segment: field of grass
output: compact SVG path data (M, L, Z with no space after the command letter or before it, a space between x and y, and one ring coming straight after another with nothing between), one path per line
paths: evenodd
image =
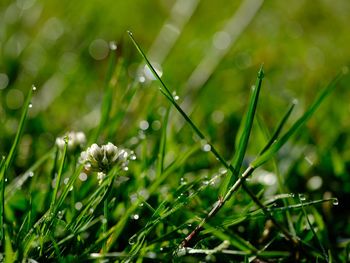
M0 7L0 262L322 262L350 262L350 138L349 70L350 58L350 2L346 0L288 1L241 0L237 1L182 0L134 1L86 1L2 0Z

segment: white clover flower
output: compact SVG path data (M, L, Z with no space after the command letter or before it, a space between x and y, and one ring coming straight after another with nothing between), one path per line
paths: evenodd
M83 148L86 142L86 137L84 133L82 132L75 132L71 131L64 136L56 138L56 145L57 145L59 149L63 149L65 145L65 138L67 135L68 139L68 150L71 151L75 151L75 150Z
M98 178L101 182L106 175L115 165L119 165L123 170L128 170L129 159L134 160L135 156L133 152L125 149L120 148L109 142L105 145L99 146L97 144L93 144L81 153L79 161L85 165L85 169L98 172Z

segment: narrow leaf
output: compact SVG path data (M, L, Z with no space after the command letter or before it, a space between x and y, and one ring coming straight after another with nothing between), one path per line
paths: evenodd
M237 179L247 148L250 135L256 110L263 79L264 75L263 67L261 66L260 70L259 70L252 96L251 96L248 108L244 118L239 129L239 132L237 136L236 149L235 155L233 160L232 165L234 169L233 172L228 175L225 180L221 189L221 193L224 195L227 191L227 190L232 184L235 179Z
M341 75L339 74L336 78L332 80L328 86L322 91L318 97L305 113L301 116L283 136L269 147L263 154L258 156L250 165L255 168L260 166L270 159L274 155L291 137L293 135L307 122L318 108L324 99L333 91L337 84L340 79Z

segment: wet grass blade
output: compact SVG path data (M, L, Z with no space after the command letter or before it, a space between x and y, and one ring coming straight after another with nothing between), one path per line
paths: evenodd
M277 127L263 149L260 151L259 155L263 154L266 150L270 148L270 147L278 138L282 130L290 116L296 104L296 101L293 101L289 108L284 115L281 120L278 124Z
M157 173L157 177L158 177L163 173L164 167L164 161L166 144L167 132L168 123L170 108L168 108L163 118L161 135L161 139L159 148L158 157Z
M29 90L28 94L24 103L21 117L17 131L9 153L6 158L2 163L0 170L0 185L1 183L0 190L1 191L0 198L0 241L2 242L4 238L4 229L5 207L5 180L7 176L7 172L13 161L19 144L20 140L22 136L25 122L31 101L32 95L34 87Z
M253 123L258 101L264 75L263 67L261 66L260 70L259 70L255 85L252 93L247 111L243 120L242 120L236 140L236 148L234 158L232 164L234 171L227 175L222 185L221 192L224 196L228 189L232 184L234 180L238 177L244 157L246 152L251 131Z
M303 202L300 196L298 196L300 204L301 204L301 209L303 214L307 221L308 225L310 228L321 249L325 260L328 262L329 262L329 259L325 249L317 235L316 232L313 227L306 212L304 207Z
M342 75L340 74L330 82L326 88L322 91L318 97L314 102L308 109L292 126L281 138L274 143L262 154L257 157L250 165L255 168L260 166L269 160L288 140L307 122L318 108L322 102L335 88Z

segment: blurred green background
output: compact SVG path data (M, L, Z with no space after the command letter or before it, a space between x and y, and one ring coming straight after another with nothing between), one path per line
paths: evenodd
M235 133L246 105L260 65L264 64L266 74L258 110L260 117L271 130L290 103L295 97L299 102L294 119L311 103L321 89L338 73L347 71L350 60L350 0L286 1L271 0L267 1L254 0L238 1L219 0L215 1L204 0L112 1L71 1L1 0L0 8L0 153L5 155L11 145L19 119L21 106L29 89L34 83L37 88L29 118L16 163L17 171L22 171L38 156L46 151L54 144L56 136L72 129L88 132L97 124L110 52L116 52L123 61L122 79L118 84L116 111L124 106L119 96L135 82L139 82L138 91L123 123L117 133L105 135L107 139L123 144L139 133L141 120L148 120L157 139L157 122L159 109L168 105L164 98L157 93L157 83L148 82L149 74L140 66L141 58L125 32L130 29L137 40L160 70L165 83L176 92L186 111L191 113L194 120L228 159L232 156ZM286 184L292 192L307 192L314 198L334 196L339 198L340 205L331 211L324 207L324 213L331 222L335 216L337 224L330 225L330 233L339 240L349 237L350 229L349 131L350 127L349 77L344 77L336 91L326 102L308 124L308 129L296 137L294 145L287 145L280 154L282 170L286 179ZM177 120L177 113L172 113L175 124L171 130L178 143L192 143L192 133ZM249 152L253 154L263 145L258 143L250 146Z

